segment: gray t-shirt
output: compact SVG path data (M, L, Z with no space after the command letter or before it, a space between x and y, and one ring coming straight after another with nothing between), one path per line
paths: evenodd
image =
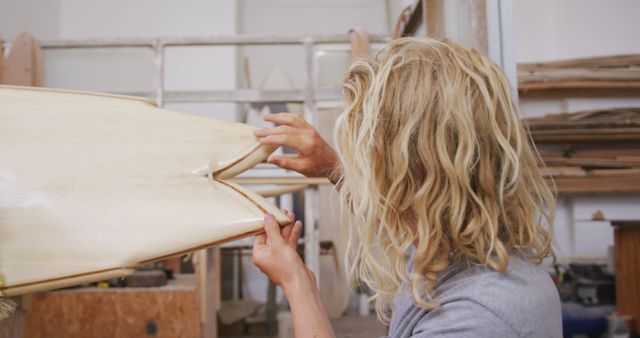
M482 338L513 337L558 338L562 337L561 306L557 290L544 267L523 259L511 256L508 271L500 273L478 264L469 268L451 267L442 274L435 290L435 297L442 304L438 308L427 310L414 305L411 296L406 293L397 300L390 325L388 337L397 338L465 337Z

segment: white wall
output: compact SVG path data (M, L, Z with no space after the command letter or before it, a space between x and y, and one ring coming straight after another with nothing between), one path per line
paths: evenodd
M640 53L640 21L636 17L640 10L640 0L615 0L611 1L589 0L514 0L516 48L517 62L522 63L607 55ZM640 106L640 98L569 98L567 99L521 99L521 113L525 116L537 116L547 113L571 111L594 108L621 106Z
M620 54L640 53L640 39L638 35L640 23L636 16L640 11L640 1L634 0L613 0L609 1L593 0L514 0L514 6L516 19L517 57L519 62L549 61L559 59Z
M39 39L139 38L224 35L236 34L236 2L232 0L195 0L183 1L161 0L138 0L134 1L118 0L103 1L99 0L0 0L3 15L0 19L0 35L8 39L26 29ZM44 86L95 91L151 91L153 79L152 52L146 48L127 48L123 49L103 49L49 50L44 53ZM167 90L187 90L232 89L236 88L236 56L234 47L174 47L166 49L165 86ZM190 103L186 104L167 104L168 108L191 112L227 119L233 119L236 106L228 104Z
M518 62L531 62L619 54L640 53L640 21L636 17L640 10L640 0L626 0L602 1L596 0L514 0L516 48L516 57ZM608 195L569 197L561 198L558 203L559 208L556 222L558 247L560 256L606 257L607 247L613 244L612 229L608 222L596 222L588 221L597 210L602 210L608 219L640 219L640 195L635 194L627 195ZM547 113L568 112L596 108L640 106L640 98L594 98L533 99L520 99L521 114L525 116L539 116Z
M388 34L389 25L386 13L387 8L385 0L272 0L268 1L260 0L239 0L239 12L242 19L239 23L239 32L245 34L298 35L346 34L351 28L360 27L364 28L371 33L382 34ZM295 88L303 88L305 81L304 55L301 47L296 46L274 47L250 47L244 48L244 55L249 58L251 71L251 83L258 88L272 70L279 67L288 75Z
M52 38L57 37L60 29L60 14L62 0L50 0L46 1L40 0L0 0L0 38L8 41L14 39L21 31L28 31L38 37L45 38Z

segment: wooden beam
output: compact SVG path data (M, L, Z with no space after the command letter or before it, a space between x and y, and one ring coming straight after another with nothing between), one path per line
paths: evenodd
M206 338L217 338L217 312L220 307L220 287L221 283L220 274L220 250L217 246L213 248L204 249L197 252L196 271L198 300L200 309L200 317L201 337Z
M444 0L424 0L427 36L432 38L439 39L443 39L445 36L444 7Z
M612 96L619 97L640 97L640 81L601 81L593 80L591 81L563 81L518 83L518 89L520 96L527 98L546 97L608 97Z
M558 194L591 194L595 193L600 194L607 193L636 193L640 192L640 181L635 175L609 175L566 176L553 178Z
M570 143L584 143L605 142L609 143L620 142L627 142L640 141L640 128L605 128L601 129L591 128L583 128L585 129L563 130L537 130L531 131L531 137L536 144Z
M469 36L468 47L475 49L484 55L488 55L488 38L487 25L486 0L468 0L469 16Z

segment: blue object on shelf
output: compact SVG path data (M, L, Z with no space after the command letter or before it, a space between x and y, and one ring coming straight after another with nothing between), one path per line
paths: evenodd
M577 334L587 335L594 337L598 337L607 332L607 320L606 316L614 311L615 307L610 305L604 306L598 306L586 307L582 304L571 302L562 303L563 337L569 338Z

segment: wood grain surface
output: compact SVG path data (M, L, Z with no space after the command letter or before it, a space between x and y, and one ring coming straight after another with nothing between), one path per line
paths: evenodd
M289 218L257 194L235 184L211 176L231 177L263 160L274 148L261 146L252 134L254 128L243 124L222 122L207 118L157 108L144 99L56 90L1 86L0 91L0 231L0 272L2 277L0 291L7 296L94 281L107 276L95 272L127 272L141 264L217 244L261 231L264 213L272 213L284 224Z

